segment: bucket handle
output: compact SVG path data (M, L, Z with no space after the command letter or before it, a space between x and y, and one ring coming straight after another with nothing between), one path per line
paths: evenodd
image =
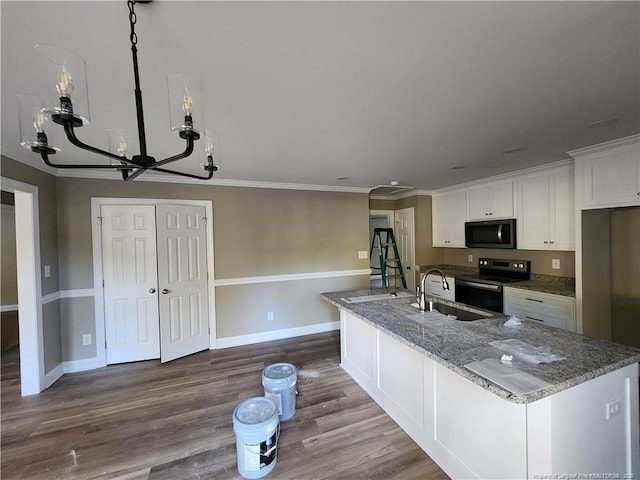
M238 437L238 439L242 444L250 453L255 454L266 456L270 455L277 447L280 435L280 423L278 423L276 434L276 440L274 444L270 449L263 453L260 450L259 444L258 447L258 451L254 451L253 446L255 449L255 444L247 444L243 442L241 438Z

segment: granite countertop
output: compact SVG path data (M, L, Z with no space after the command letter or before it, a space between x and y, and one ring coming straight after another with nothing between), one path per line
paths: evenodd
M513 282L505 285L505 286L551 294L571 297L575 297L575 279L572 277L564 277L539 274L531 274L530 280L525 281ZM478 268L453 265L431 265L429 266L420 266L418 269L421 274L432 268L436 268L440 270L447 276L454 277L463 275L478 274Z
M364 290L323 293L322 298L339 308L347 311L476 384L507 400L517 403L530 403L613 371L640 361L640 350L525 320L520 326L503 326L508 317L499 313L490 318L467 322L444 318L420 323L410 318L421 313L409 304L415 301L413 294L386 299L353 303L346 302L345 298L349 298L390 293L389 289ZM548 346L551 352L567 359L538 365L514 360L515 367L551 384L545 388L530 393L518 395L465 368L466 364L495 355L499 358L502 352L489 345L493 340L517 339L536 347ZM438 298L437 302L448 303Z

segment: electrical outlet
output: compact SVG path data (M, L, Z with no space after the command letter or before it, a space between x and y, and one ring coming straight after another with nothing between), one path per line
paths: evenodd
M614 399L606 403L606 419L609 420L614 417L620 414L621 412L621 401L618 399Z
M90 334L83 334L82 337L82 345L84 346L91 345L92 343L92 335Z
M552 259L552 269L560 269L560 259Z
M365 251L358 251L358 259L367 259L368 257L368 253L365 249Z
M472 254L468 254L468 257L467 258L469 263L472 263L473 261L473 256Z
M269 321L273 321L274 319L274 313L272 312L267 312L267 320Z
M44 265L44 276L45 278L49 278L51 275L51 270L50 265Z

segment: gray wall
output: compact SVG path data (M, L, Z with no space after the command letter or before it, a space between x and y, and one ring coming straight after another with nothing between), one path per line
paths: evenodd
M358 259L357 251L368 249L368 199L366 194L232 187L216 186L215 181L196 185L120 181L54 177L3 156L1 173L6 177L37 185L40 195L41 263L51 265L52 278L43 280L43 295L59 291L93 289L93 257L91 231L91 197L211 200L214 206L213 232L214 236L215 279L223 279L298 274L368 269L368 259ZM338 320L337 311L317 298L322 291L359 288L368 286L368 275L220 286L216 288L216 308L217 334L219 338L257 334L273 330L294 329ZM82 334L91 333L95 339L94 299L90 297L71 297L45 305L45 361L48 371L60 362L88 359L96 356L95 345L82 346ZM274 319L267 322L267 312L274 312Z
M368 200L365 194L216 186L215 181L196 185L98 180L59 177L57 181L58 191L58 224L60 244L61 285L63 289L93 288L93 260L90 209L91 197L209 200L213 202L213 220L215 280L307 273L368 269L368 260L358 259L357 251L368 249ZM257 283L216 287L216 332L218 338L257 334L274 330L297 328L338 320L337 312L317 298L322 291L366 287L368 275L353 277ZM84 333L95 334L94 319L86 299L65 299L63 321L63 342L65 359L92 358L96 351L78 345ZM267 312L274 312L274 321L267 321Z

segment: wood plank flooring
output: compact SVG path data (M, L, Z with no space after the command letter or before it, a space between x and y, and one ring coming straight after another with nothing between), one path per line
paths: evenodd
M446 475L339 366L339 333L332 332L254 345L203 352L162 365L157 360L112 366L92 371L65 375L50 388L36 396L21 398L17 350L2 356L1 403L1 478L12 479L238 479L236 448L232 420L233 409L245 398L263 395L261 372L266 365L278 362L293 363L298 369L298 397L295 417L282 423L276 468L265 478L280 479L448 479Z

